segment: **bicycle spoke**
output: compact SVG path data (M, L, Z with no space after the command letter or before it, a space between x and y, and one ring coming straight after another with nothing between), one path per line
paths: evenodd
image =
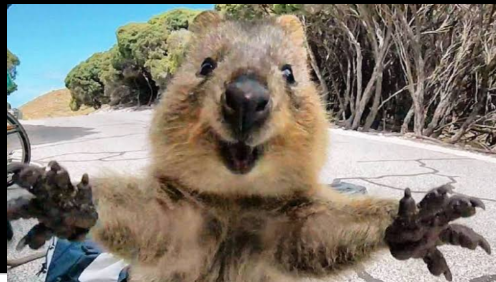
M7 131L7 136L20 133L20 132L17 127L13 127L13 125L10 130L8 126Z

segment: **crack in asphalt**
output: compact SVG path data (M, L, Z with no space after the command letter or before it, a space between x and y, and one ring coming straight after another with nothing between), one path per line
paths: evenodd
M496 280L496 275L487 275L472 279L471 278L470 282L495 282Z
M80 152L68 153L47 157L40 158L35 160L35 162L44 162L51 161L58 158L66 156L77 155L107 155L100 158L89 160L66 160L60 161L66 163L79 163L99 161L104 162L132 161L137 160L142 160L149 159L149 157L132 158L118 159L114 159L123 156L130 153L136 153L147 152L147 150L132 150L130 151L108 152Z
M386 160L366 161L362 161L358 163L369 163L392 162L416 162L422 168L429 170L428 172L409 174L400 174L384 175L372 177L355 177L335 178L339 181L346 180L360 180L371 184L390 189L404 192L405 188L397 187L376 182L373 180L378 180L386 178L403 177L413 177L424 176L429 175L442 177L448 180L445 184L449 184L450 185L459 183L456 179L460 176L442 174L438 169L431 167L427 165L426 161L447 160L471 160L468 158L432 158L428 159L402 160ZM496 204L496 199L476 197L473 197L484 201L495 202ZM417 194L425 194L428 192L424 191L412 190L412 193ZM459 193L455 192L452 194L463 195ZM433 189L437 187L432 187ZM428 189L428 191L432 189Z
M42 149L52 147L67 145L72 144L76 144L88 142L92 141L105 140L115 139L134 136L142 136L147 134L145 133L135 133L131 134L127 134L111 136L103 137L91 138L85 139L81 139L74 141L55 143L45 145L41 145L33 146L32 150Z
M461 160L473 160L469 158L465 158L459 157L461 158L432 158L412 159L398 159L384 160L380 160L362 161L358 161L358 163L368 163L387 162L406 162L419 161L417 160L424 161L442 161Z

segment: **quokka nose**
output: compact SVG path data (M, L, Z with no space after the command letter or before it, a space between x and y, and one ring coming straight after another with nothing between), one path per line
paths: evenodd
M267 119L270 113L270 96L269 91L266 86L254 77L249 75L241 75L234 80L227 86L223 103L223 112L224 118L236 137L241 141L247 139L250 133L261 126Z

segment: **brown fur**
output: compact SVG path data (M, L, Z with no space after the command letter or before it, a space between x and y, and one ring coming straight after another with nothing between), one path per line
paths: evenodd
M260 23L243 23L227 21L214 12L205 12L198 17L192 27L195 36L186 61L170 85L156 111L151 133L153 159L149 176L142 179L115 177L104 179L95 184L99 209L100 221L93 231L94 237L113 253L129 261L132 266L132 281L169 282L225 282L294 281L303 277L326 277L335 274L365 258L383 245L385 228L389 226L397 209L396 201L367 198L346 198L318 184L318 175L324 164L328 140L327 119L316 88L310 80L303 28L296 17L286 16ZM273 107L269 122L248 140L251 146L263 146L265 153L251 172L245 175L232 174L223 164L218 151L217 140L232 141L233 137L223 124L219 106L226 83L238 74L248 72L264 79L270 89ZM197 75L203 60L209 56L219 62L212 76L205 78ZM283 64L292 64L297 83L289 87L282 78L280 69Z

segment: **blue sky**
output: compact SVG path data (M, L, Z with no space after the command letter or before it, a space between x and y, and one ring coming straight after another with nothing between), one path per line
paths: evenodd
M20 58L21 62L17 78L18 90L6 99L16 108L36 97L52 90L63 88L66 74L76 65L94 53L107 50L115 44L115 31L121 26L131 22L145 22L153 16L171 9L184 7L196 9L212 9L214 4L53 4L18 4L12 6L7 13L7 47Z

